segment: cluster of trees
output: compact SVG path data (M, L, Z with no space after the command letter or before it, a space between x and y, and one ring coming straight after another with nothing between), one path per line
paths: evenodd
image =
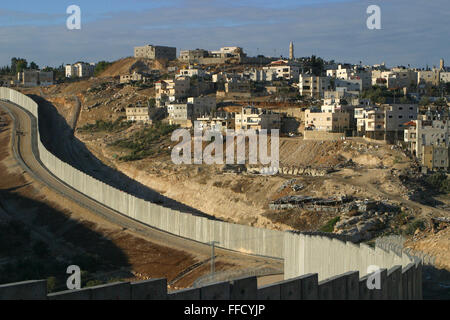
M105 61L100 61L96 66L94 71L94 75L97 76L100 74L109 67L113 63Z
M3 75L15 75L20 72L24 70L37 70L40 68L39 67L33 60L29 65L26 59L22 58L17 58L15 57L11 59L11 63L10 66L5 66L1 68L0 69L0 74Z
M393 103L395 100L395 103L400 103L404 104L413 103L410 97L406 95L399 89L394 90L390 90L384 87L374 86L371 88L363 91L361 95L362 99L369 99L373 103Z
M325 64L323 59L314 55L313 54L310 58L302 59L304 70L304 71L308 71L311 70L313 74L317 76L321 76L323 74L324 70L324 64Z

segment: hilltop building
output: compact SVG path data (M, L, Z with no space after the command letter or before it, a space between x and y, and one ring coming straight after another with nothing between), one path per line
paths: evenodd
M156 60L159 59L175 60L177 58L176 55L176 48L174 47L160 46L148 45L144 45L146 46L136 47L134 49L134 57L137 58L144 58Z

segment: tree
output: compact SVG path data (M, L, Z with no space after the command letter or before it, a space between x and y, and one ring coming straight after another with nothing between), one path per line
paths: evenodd
M437 106L443 107L447 106L447 103L445 99L444 98L441 98L437 99L435 102L434 100L434 105Z
M150 98L148 101L148 107L153 108L156 106L156 99L154 98Z
M14 74L21 72L25 69L27 69L28 65L27 60L22 58L15 58L15 57L11 59L11 73Z
M419 105L424 106L426 106L430 104L430 100L427 96L423 96L420 101L419 104Z
M98 76L100 74L109 67L112 63L105 61L100 61L96 66L94 70L95 77L96 76Z
M30 64L29 68L33 70L39 70L39 67L33 60Z
M403 104L408 104L409 102L408 98L405 96L404 96L400 98L400 103Z

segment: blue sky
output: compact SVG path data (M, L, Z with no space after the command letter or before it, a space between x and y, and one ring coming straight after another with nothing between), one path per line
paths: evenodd
M294 41L296 56L309 56L313 54L335 61L371 64L385 62L390 66L409 65L421 67L437 65L441 57L450 63L450 5L448 0L269 0L172 0L156 1L134 0L123 1L115 0L64 0L32 1L16 0L0 3L0 65L9 64L11 57L18 56L35 61L41 66L75 62L79 60L93 61L113 60L132 55L134 46L148 43L175 46L178 50L199 48L216 49L222 46L240 45L249 55L264 54L270 56L288 55L289 41ZM66 30L66 8L73 4L80 6L82 13L82 30ZM381 7L381 30L368 30L366 26L366 8L373 3Z

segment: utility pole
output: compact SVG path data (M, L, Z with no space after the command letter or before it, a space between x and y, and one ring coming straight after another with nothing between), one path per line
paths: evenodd
M212 241L209 243L211 246L211 250L212 248L211 255L211 274L214 274L215 270L215 244L219 244L219 242L217 241Z

